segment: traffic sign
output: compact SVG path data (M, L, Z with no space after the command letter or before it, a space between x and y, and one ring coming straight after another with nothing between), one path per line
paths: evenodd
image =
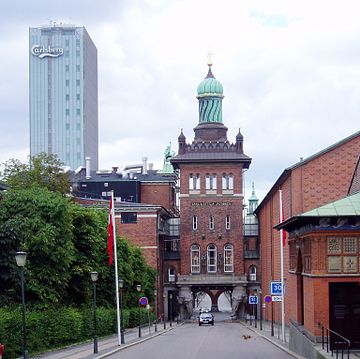
M256 296L249 296L248 299L249 304L258 304L258 297Z
M282 300L282 296L280 295L281 296L274 295L276 296L272 296L272 301L275 302L281 302Z
M264 302L266 303L270 303L272 300L271 296L270 295L266 295L264 298Z
M276 296L282 295L282 285L280 281L272 281L271 284L271 295Z
M147 297L141 297L139 300L139 304L142 306L144 306L148 305L148 301Z

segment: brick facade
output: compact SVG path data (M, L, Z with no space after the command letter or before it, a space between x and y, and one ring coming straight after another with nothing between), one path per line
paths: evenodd
M261 285L264 294L269 294L271 280L280 280L280 232L273 227L280 223L279 208L279 189L282 189L284 214L284 220L344 197L347 195L360 153L360 134L359 132L310 157L285 170L271 189L256 211L259 220L260 230L262 277ZM289 253L288 238L284 251L284 271L286 287L285 306L285 314L286 322L306 323L306 329L314 336L320 335L318 323L328 324L329 311L328 300L328 283L335 280L344 281L353 280L343 276L339 279L319 278L314 278L308 275L302 276L302 283L297 271L301 271L306 267L297 268L299 262L292 263L293 270L289 271L290 266L289 259L294 256ZM309 265L309 251L314 251L311 257L312 275L318 275L324 272L324 249L319 238L313 238L311 244L304 247L302 253L301 266ZM274 303L273 306L267 305L264 311L266 319L271 320L271 310L276 321L279 321L280 303ZM304 297L303 301L304 310L301 309L301 284L303 288Z

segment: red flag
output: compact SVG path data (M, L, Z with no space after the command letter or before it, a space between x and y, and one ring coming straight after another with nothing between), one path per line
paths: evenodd
M108 235L107 252L109 256L109 265L111 266L113 262L114 246L114 236L113 217L113 210L112 199L111 197L109 209L108 229Z

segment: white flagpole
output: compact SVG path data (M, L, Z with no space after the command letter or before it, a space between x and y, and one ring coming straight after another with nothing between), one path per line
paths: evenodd
M283 243L283 229L280 229L280 258L281 286L282 290L281 295L281 325L282 341L285 342L285 317L284 296L284 264ZM282 223L284 219L283 216L283 211L282 194L282 190L279 190L279 198L280 202L279 206L280 210L280 223Z
M111 212L113 227L114 247L115 277L116 297L117 319L118 342L119 347L121 344L121 338L120 319L120 315L119 294L118 272L117 250L116 237L115 211L114 200L114 191L111 191L111 196L112 214Z

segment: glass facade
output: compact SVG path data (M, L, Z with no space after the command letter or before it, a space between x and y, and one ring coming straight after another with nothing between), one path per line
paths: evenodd
M98 169L98 95L97 72L97 50L85 28L68 25L55 25L46 27L29 28L29 75L30 79L29 88L30 118L30 152L32 156L42 152L54 154L66 165L74 169L85 165L85 157L91 157L92 168Z

